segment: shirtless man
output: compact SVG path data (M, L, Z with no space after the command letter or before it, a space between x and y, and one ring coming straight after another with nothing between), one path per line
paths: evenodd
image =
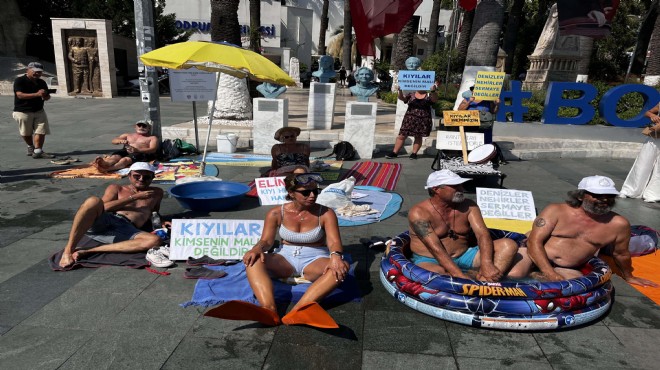
M74 218L68 241L64 249L59 265L63 267L69 266L86 253L113 252L141 252L159 246L161 241L158 236L140 230L154 211L158 212L163 195L163 189L149 186L154 176L154 168L147 163L143 162L136 162L130 168L129 177L130 185L122 185L112 184L107 187L102 198L92 196L86 199L77 212Z
M492 282L500 280L506 273L517 251L517 245L513 240L506 238L493 241L483 220L480 209L475 202L464 197L462 184L470 180L461 177L449 170L440 170L429 175L426 185L430 198L412 207L409 213L412 259L414 263L427 270L462 278L470 278L464 273L470 269L479 269L476 279ZM474 233L478 246L470 246L470 232Z
M512 269L508 276L518 278L529 276L534 264L538 267L543 279L551 281L563 280L582 276L579 268L598 252L603 247L614 246L613 258L628 283L644 286L658 286L651 281L633 276L633 270L628 249L630 237L630 224L625 218L611 211L618 193L611 178L601 176L590 176L582 179L578 186L578 190L569 192L569 198L565 204L549 204L536 219L527 241L527 248L520 248L519 254L523 257Z
M106 157L98 157L91 163L100 170L105 171L114 171L128 167L135 162L148 162L156 159L156 153L158 149L158 137L150 135L151 127L149 123L142 121L138 121L135 125L136 133L125 133L111 140L113 145L124 145L123 149L115 152Z

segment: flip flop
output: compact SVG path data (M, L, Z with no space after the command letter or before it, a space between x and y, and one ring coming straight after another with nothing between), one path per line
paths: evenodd
M198 267L196 268L187 268L184 274L184 278L191 279L198 279L209 280L221 278L227 275L226 271L217 270L213 270L203 267Z
M256 321L269 326L278 326L282 323L277 313L270 310L247 302L241 301L233 300L207 311L204 316L212 317L230 320L245 320Z
M291 311L281 319L285 325L306 325L318 328L331 329L340 328L334 320L317 302L311 302Z

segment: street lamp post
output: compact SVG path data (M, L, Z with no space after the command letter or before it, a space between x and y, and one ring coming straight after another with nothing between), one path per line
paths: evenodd
M138 70L140 74L140 96L143 103L143 113L144 119L150 121L152 128L152 134L162 141L162 135L159 104L158 83L158 77L155 67L145 66L138 57ZM151 0L134 0L134 7L136 34L136 43L138 56L153 50L155 47L155 30Z

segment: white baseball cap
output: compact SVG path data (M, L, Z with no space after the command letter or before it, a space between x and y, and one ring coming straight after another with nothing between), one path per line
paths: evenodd
M578 187L579 190L584 190L596 194L609 194L618 195L619 193L615 187L614 181L609 178L604 176L595 175L593 176L585 177L579 182Z
M442 185L457 185L472 180L468 178L463 178L458 175L450 170L445 169L443 170L435 171L429 175L426 184L425 189L433 188Z
M146 162L135 162L130 166L129 171L149 171L153 173L155 173L155 168L148 163Z

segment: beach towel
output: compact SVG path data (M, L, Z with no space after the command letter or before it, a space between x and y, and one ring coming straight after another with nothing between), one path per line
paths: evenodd
M638 277L647 279L659 284L660 284L660 254L656 253L631 258L635 276ZM637 285L629 284L635 289L659 305L660 305L660 287L656 288L650 287L642 287ZM613 272L621 276L621 272L614 261L612 257L600 254L599 257L608 263Z
M117 173L113 173L103 172L99 171L96 167L90 164L83 165L77 166L65 170L55 171L49 174L49 177L56 178L85 178L108 179L121 179L122 175Z
M401 172L401 164L395 163L383 163L367 161L368 162L358 162L347 172L343 174L339 179L342 180L352 176L356 179L355 185L363 185L379 187L389 191L393 191L396 185Z
M227 275L221 279L207 280L199 280L196 284L191 301L182 303L181 307L187 307L192 305L206 307L218 305L233 300L238 300L255 304L259 304L255 297L247 279L244 263L239 263L228 266L205 266L209 269L226 271ZM355 275L355 264L352 264L347 277L341 285L324 298L322 302L332 303L360 302L361 294ZM311 284L305 284L291 285L277 280L273 280L275 299L278 304L291 302L295 303L301 298ZM347 253L343 256L350 264L350 257Z
M359 226L379 222L388 218L398 212L404 199L399 194L384 192L382 188L371 187L367 186L355 186L353 192L367 195L358 199L353 199L352 202L357 205L368 205L373 209L378 211L378 213L369 215L354 217L345 217L338 214L338 223L340 227Z
M73 264L65 268L58 266L62 256L63 250L61 250L50 257L48 261L50 266L53 271L69 271L78 268L96 268L106 266L122 266L132 268L142 268L150 266L150 264L146 259L146 253L142 252L134 253L92 253L84 255Z
M158 163L157 166L156 175L153 181L162 184L174 184L177 179L185 177L196 176L200 173L200 164L191 162L168 162L166 163ZM206 165L205 168L204 175L213 177L217 177L219 173L218 169L213 165Z

